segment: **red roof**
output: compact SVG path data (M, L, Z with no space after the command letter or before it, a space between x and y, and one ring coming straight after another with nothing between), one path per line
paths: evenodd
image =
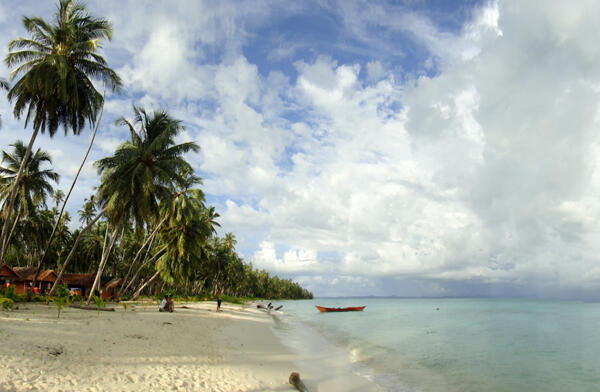
M19 278L19 274L16 273L11 267L6 264L4 264L0 266L0 277L7 278Z

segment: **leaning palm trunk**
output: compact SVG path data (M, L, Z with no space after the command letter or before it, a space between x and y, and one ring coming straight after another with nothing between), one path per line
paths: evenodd
M168 217L165 217L157 226L151 234L151 235L147 237L138 251L132 262L124 279L123 280L123 284L120 289L118 295L121 296L125 291L124 287L129 278L134 267L137 263L146 246L146 245L150 244L148 250L151 248L151 245L155 238L156 234L160 228L166 221ZM147 252L146 255L147 257Z
M36 138L39 130L39 125L38 127L34 127L34 131L32 135L24 156L20 166L11 191L8 199L7 210L7 216L10 216L13 208L17 192L19 182L20 182L25 165L31 154L32 148ZM2 247L0 251L0 265L4 264L4 259L7 246L6 236L8 231L9 219L5 219L2 228L0 235L0 244L2 244ZM34 286L32 284L32 291Z
M14 231L17 225L18 221L20 217L20 211L21 213L20 209L16 216L10 232L5 242L6 249L8 249L8 245L14 233Z
M49 250L57 228L59 225L61 219L68 200L70 196L75 185L79 175L86 161L94 141L100 121L101 121L103 110L104 97L105 91L104 92L102 102L103 102L99 112L97 120L95 124L94 129L88 148L86 152L79 168L74 178L70 188L63 202L62 207L53 227L51 234L43 254L39 262L30 292L27 296L30 297L35 286L46 256Z
M160 273L160 271L157 271L150 279L143 284L142 285L134 294L132 298L132 300L134 300L138 298L144 288L145 288L153 281L157 278Z
M154 261L159 257L161 256L163 252L167 249L167 246L165 246L159 250L153 257L145 261L137 270L132 278L127 285L121 292L126 293L129 288L134 284L138 277L141 271L149 264Z
M104 208L100 213L96 215L92 221L85 227L81 230L70 252L62 266L57 278L52 287L49 293L49 296L53 296L57 288L58 284L60 284L63 275L70 260L75 253L77 247L80 240L85 232L94 225L99 218L105 214L108 208Z
M101 261L93 284L90 291L88 298L86 302L87 306L91 302L92 296L95 290L99 289L101 281L101 277L109 257L112 249L120 231L121 222L119 222L114 229L112 237L108 248Z
M104 256L106 252L108 241L108 237L110 225L109 226L108 221L106 227L105 231L105 235L104 237L102 251L100 261L104 260Z

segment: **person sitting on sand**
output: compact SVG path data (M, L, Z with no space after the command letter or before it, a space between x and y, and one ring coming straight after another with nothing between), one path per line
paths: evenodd
M169 312L173 312L174 310L174 303L171 295L167 296L167 308Z
M168 297L166 294L161 302L159 309L159 312L165 312L169 311L168 298Z

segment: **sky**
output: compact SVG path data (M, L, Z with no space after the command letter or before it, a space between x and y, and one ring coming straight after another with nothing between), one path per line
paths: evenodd
M179 141L195 140L202 150L186 157L204 181L202 188L221 216L219 234L232 232L238 240L237 252L254 266L300 283L318 296L466 296L527 297L600 300L600 46L599 1L356 1L352 0L278 1L165 1L105 0L86 2L91 13L114 23L113 41L103 43L102 54L125 82L122 94L108 93L97 139L68 207L73 216L100 181L92 162L109 155L128 137L126 129L113 123L120 117L132 118L132 104L167 110L187 126ZM66 193L92 134L88 129L80 135L39 136L35 146L50 151L61 178L59 186ZM22 15L50 18L57 5L52 1L1 0L0 5L0 46L5 57L9 40L26 34L21 22ZM5 150L18 138L28 141L32 130L13 117L10 103L0 96L0 149ZM8 77L11 71L1 63L0 76Z

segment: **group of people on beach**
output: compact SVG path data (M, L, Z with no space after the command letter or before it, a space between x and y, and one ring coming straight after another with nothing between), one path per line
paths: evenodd
M173 312L174 308L174 305L173 300L171 295L165 295L159 307L159 311L162 312ZM216 310L217 312L221 311L222 295L221 289L218 289L216 294L217 302L217 306Z
M174 304L172 298L172 296L166 294L161 302L159 309L160 312L173 312L174 308Z

